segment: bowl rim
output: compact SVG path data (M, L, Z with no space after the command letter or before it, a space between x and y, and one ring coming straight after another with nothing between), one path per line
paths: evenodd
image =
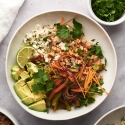
M122 17L121 17L117 20L113 22L107 22L102 20L96 16L92 9L91 2L93 0L89 0L87 1L88 7L89 12L91 16L91 17L99 23L104 25L111 26L117 25L125 21L125 11L124 13Z
M4 108L0 107L0 113L4 114L4 115L10 119L14 124L15 125L19 125L18 121L16 119L9 111Z
M110 41L110 43L112 47L115 58L115 67L116 67L114 76L113 80L113 84L114 83L116 77L117 69L117 57L114 46L110 38L110 37L104 28L98 23L96 21L85 14L81 13L77 11L69 10L48 10L50 11L45 11L41 13L36 14L32 16L26 20L25 19L24 23L21 23L23 24L19 26L11 38L7 49L6 58L5 66L6 74L7 82L9 86L9 83L7 75L7 60L8 60L7 58L9 53L9 49L14 38L17 32L27 23L32 19L36 17L47 13L60 12L66 12L78 14L85 17L93 22L98 26L99 26L99 27L106 35ZM106 95L103 101L98 105L90 111L86 113L81 115L81 114L76 115L75 117L73 116L71 116L67 118L54 119L52 118L45 118L45 117L43 118L42 116L42 119L50 120L54 120L52 121L57 120L67 120L79 117L83 115L87 114L92 111L96 108L106 99L107 95ZM36 117L41 118L41 117L35 115L29 112L28 110L24 109L25 108L21 105L20 104L16 99L14 95L15 94L11 94L13 95L15 99L22 108L32 115L34 115ZM113 86L112 84L112 86L110 90L110 92ZM9 87L10 89L10 86Z
M108 115L114 112L115 111L119 110L120 109L125 108L125 105L122 105L117 107L113 109L112 109L106 113L101 117L100 117L96 123L93 125L96 125L104 118Z

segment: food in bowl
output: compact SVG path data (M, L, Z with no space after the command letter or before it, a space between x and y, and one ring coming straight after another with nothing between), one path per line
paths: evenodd
M97 94L102 95L104 91L107 94L106 90L102 87L103 83L103 76L99 73L106 70L107 61L103 54L101 47L98 42L95 42L95 39L88 41L84 38L84 34L82 30L82 24L78 22L75 18L76 16L67 22L63 16L60 22L50 25L36 25L34 29L24 37L23 44L17 53L16 58L17 63L12 67L11 72L12 76L16 82L14 85L14 88L21 101L31 109L37 111L44 112L48 112L48 108L51 107L55 111L61 109L65 109L70 111L72 106L76 108L83 107L81 106L86 106L91 103L94 103L96 99L95 96ZM68 24L72 20L73 25Z
M62 110L64 109L57 110L55 113L50 107L49 109L49 113L40 112L29 109L28 106L23 104L20 99L17 95L13 87L14 83L16 83L17 82L13 80L11 73L11 69L16 63L16 55L22 45L25 35L30 32L34 28L36 24L44 25L49 24L47 25L51 25L55 23L60 22L61 17L65 17L65 21L71 19L74 15L78 14L79 15L76 19L76 21L81 23L83 26L84 36L84 40L90 41L93 39L97 39L91 43L96 44L94 43L99 42L98 46L101 46L102 51L108 62L106 66L107 71L103 70L105 71L100 72L100 75L102 75L104 79L104 84L101 86L109 93L114 83L115 78L117 69L117 59L115 50L111 40L109 36L106 32L100 25L90 18L83 14L78 13L69 11L50 11L52 12L47 12L36 15L27 21L21 26L19 28L15 33L9 43L6 59L6 76L8 85L12 93L12 94L17 102L24 110L33 115L40 118L50 120L65 120L75 118L86 114L90 112L100 105L105 99L108 96L105 93L100 96L101 95L96 94L94 103L89 104L87 107L84 106L80 108L71 107L72 111ZM72 21L68 23L68 24L72 25Z
M108 22L113 22L121 18L125 12L125 0L91 0L91 3L92 9L96 16L102 20Z
M113 109L102 116L94 125L125 125L125 105L121 106L120 106L114 109Z
M7 116L0 112L0 125L14 125L14 124Z
M109 125L125 125L125 117L122 117L122 118L114 123L110 124L106 124Z

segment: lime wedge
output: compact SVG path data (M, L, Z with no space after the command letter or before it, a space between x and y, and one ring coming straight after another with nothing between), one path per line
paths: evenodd
M22 68L24 68L24 67L27 63L31 56L34 50L34 48L29 46L24 46L26 47L22 47L18 52L16 57L18 65Z

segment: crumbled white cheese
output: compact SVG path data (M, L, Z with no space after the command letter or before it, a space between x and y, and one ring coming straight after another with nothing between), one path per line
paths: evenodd
M39 47L35 44L31 45L36 49Z
M54 59L54 60L58 60L60 56L61 55L56 55Z
M59 46L61 49L62 50L66 51L64 50L66 50L65 43L61 42L59 45Z

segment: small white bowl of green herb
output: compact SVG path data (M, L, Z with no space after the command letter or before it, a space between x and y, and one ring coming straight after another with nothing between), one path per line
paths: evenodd
M88 0L88 8L91 15L93 19L94 19L99 23L101 24L110 26L117 25L125 21L125 0Z

